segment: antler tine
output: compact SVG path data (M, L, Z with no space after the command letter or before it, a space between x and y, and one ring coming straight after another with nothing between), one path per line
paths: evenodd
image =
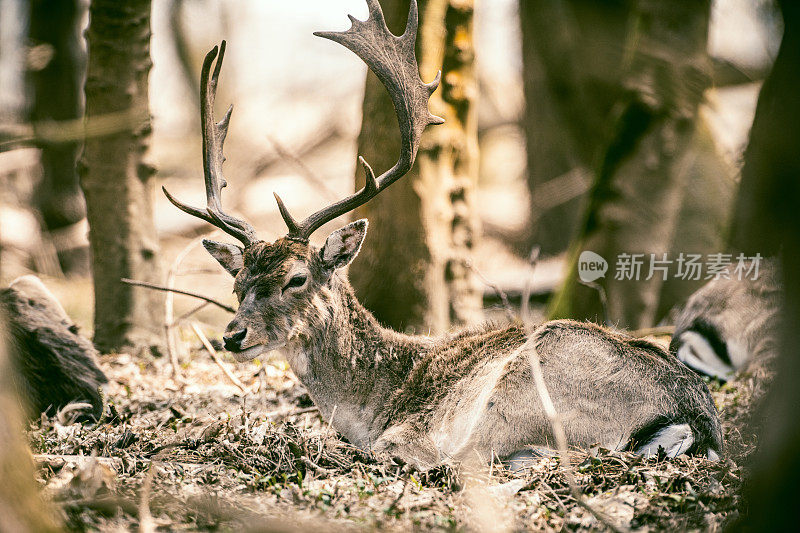
M222 173L222 165L225 160L223 153L223 146L227 133L233 106L229 107L222 120L215 124L213 111L219 76L227 42L223 40L219 47L215 46L205 57L201 73L201 119L203 143L203 163L207 205L206 209L195 208L176 200L163 186L162 189L170 202L183 211L206 221L238 239L246 247L257 241L255 229L247 222L224 213L221 202L221 191L227 184ZM212 74L211 66L217 58Z
M372 170L363 158L358 158L367 176L366 186L352 196L343 199L311 215L298 225L279 200L279 209L290 230L288 236L297 239L307 240L314 231L327 222L362 205L408 172L414 163L423 130L430 124L441 124L445 120L431 114L428 109L428 100L439 84L441 71L432 82L425 84L420 78L415 53L415 46L418 24L418 10L416 0L411 0L407 24L404 33L399 37L392 34L387 26L378 0L367 0L370 15L366 21L360 21L348 14L352 24L351 28L343 32L315 32L315 35L334 41L348 48L362 59L385 86L393 102L401 134L401 148L399 158L395 165L376 179Z

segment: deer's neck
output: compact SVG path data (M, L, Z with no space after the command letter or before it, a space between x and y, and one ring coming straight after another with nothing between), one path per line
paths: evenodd
M335 407L333 425L352 441L364 441L363 436L347 435L347 419L353 417L367 423L371 431L381 425L381 406L385 405L389 395L399 387L408 375L416 361L430 349L433 341L427 337L404 335L383 327L357 300L350 284L344 277L335 274L328 287L322 289L315 299L308 315L299 321L287 345L286 355L292 368L306 388L325 418L330 418Z

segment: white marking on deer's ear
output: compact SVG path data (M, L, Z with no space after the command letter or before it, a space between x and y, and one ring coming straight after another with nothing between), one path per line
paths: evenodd
M331 233L327 238L325 244L320 252L320 257L325 267L331 271L346 266L352 262L358 254L366 234L368 223L367 219L360 219L345 226Z
M678 359L691 368L700 373L728 381L735 375L736 369L723 361L714 349L705 336L694 331L684 331L678 339L680 343L676 353Z
M207 240L203 239L202 243L205 248L215 260L216 259L234 278L243 267L243 250L241 247L231 244Z

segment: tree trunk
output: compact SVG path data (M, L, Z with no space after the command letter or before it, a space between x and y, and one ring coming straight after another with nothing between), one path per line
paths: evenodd
M79 119L83 113L83 88L85 65L85 54L81 23L83 9L80 0L34 0L31 4L30 28L29 33L31 43L41 56L52 55L42 68L34 68L30 75L33 97L31 119L33 123ZM76 166L81 147L80 141L40 142L42 171L42 179L35 191L35 203L41 215L44 229L63 238L57 239L59 260L64 273L89 275L90 271L89 249L83 243L82 235L69 229L85 218L85 202L79 183Z
M154 169L146 160L151 127L148 110L148 75L151 65L149 53L150 29L150 0L94 0L90 8L91 23L88 31L89 57L86 91L87 117L124 112L144 113L145 119L130 122L131 128L120 133L87 139L81 167L81 182L86 198L93 263L95 295L95 343L102 352L132 347L160 347L160 314L154 311L161 308L162 295L123 284L121 277L159 283L158 245L153 219Z
M784 311L781 320L783 331L775 381L771 385L766 407L766 425L760 441L753 472L745 486L746 505L743 521L730 529L749 531L791 531L796 529L799 516L797 502L800 497L800 425L797 415L800 398L797 378L800 373L800 327L800 276L800 191L800 145L796 132L800 117L800 102L797 97L800 86L800 75L796 67L800 62L800 4L792 0L778 1L784 20L784 36L772 70L762 87L743 167L739 200L735 210L734 245L747 254L758 252L764 255L780 251L785 289Z
M622 94L622 53L630 7L625 0L599 3L593 0L571 0L564 2L546 0L541 2L519 1L522 42L523 82L526 104L523 122L526 134L527 176L530 199L530 220L524 235L519 235L513 243L520 253L527 254L532 246L538 245L545 256L564 252L577 233L594 163L611 134L609 117L613 106Z
M660 258L671 250L694 156L693 143L698 107L705 89L709 84L709 64L706 49L710 2L689 0L665 3L657 0L641 0L636 11L627 49L632 51L624 83L627 94L611 141L605 151L590 195L586 218L570 257L570 272L552 304L550 316L609 320L622 327L637 328L653 325L659 309L659 297L664 283L662 275L657 274L648 279L650 253ZM608 260L609 271L604 279L597 280L607 299L606 309L597 290L580 284L577 274L577 258L582 250L592 250ZM641 274L631 279L615 277L615 267L621 254L642 254Z
M25 97L24 83L26 30L28 23L27 0L0 0L0 48L0 122L12 124L19 123L24 119Z
M359 210L356 216L370 219L370 234L359 258L350 268L350 278L362 302L385 324L399 330L443 331L454 325L473 323L481 319L481 297L468 261L476 239L476 219L473 207L473 196L477 178L477 127L475 101L477 91L474 73L474 52L472 38L473 2L469 0L428 0L420 4L420 68L423 81L432 80L441 64L443 83L431 99L430 110L445 119L446 124L429 128L423 138L416 164L409 174ZM372 74L368 74L364 103L364 115L358 150L376 170L392 167L399 151L399 132L396 118L385 89ZM400 34L408 12L408 1L382 2L387 21L396 34ZM363 176L356 177L356 187L363 187Z
M718 153L712 134L703 120L698 120L688 156L687 176L670 249L670 255L673 259L680 253L705 255L728 250L727 238L730 230L731 212L736 196L737 185L735 177L737 173ZM665 318L676 305L682 305L689 296L705 284L706 280L688 280L675 276L670 276L661 287L655 321L656 323Z

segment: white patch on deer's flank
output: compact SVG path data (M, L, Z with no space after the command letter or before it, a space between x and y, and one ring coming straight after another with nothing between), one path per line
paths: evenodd
M525 345L511 352L511 353L503 359L491 363L492 368L482 376L473 379L469 386L469 390L477 390L481 392L471 400L466 401L464 406L461 401L446 413L438 430L432 431L430 435L434 443L442 455L452 457L457 455L468 444L479 421L486 412L487 404L496 387L497 383L502 376L508 363L518 356Z
M677 351L677 357L688 366L701 373L727 380L731 378L735 372L735 369L721 360L705 337L697 332L691 331L686 331L680 334L679 339L681 343Z
M653 439L636 450L636 453L649 457L658 453L659 448L662 448L668 457L674 458L684 453L691 447L694 442L694 437L691 428L688 424L674 424L664 428L657 433Z

